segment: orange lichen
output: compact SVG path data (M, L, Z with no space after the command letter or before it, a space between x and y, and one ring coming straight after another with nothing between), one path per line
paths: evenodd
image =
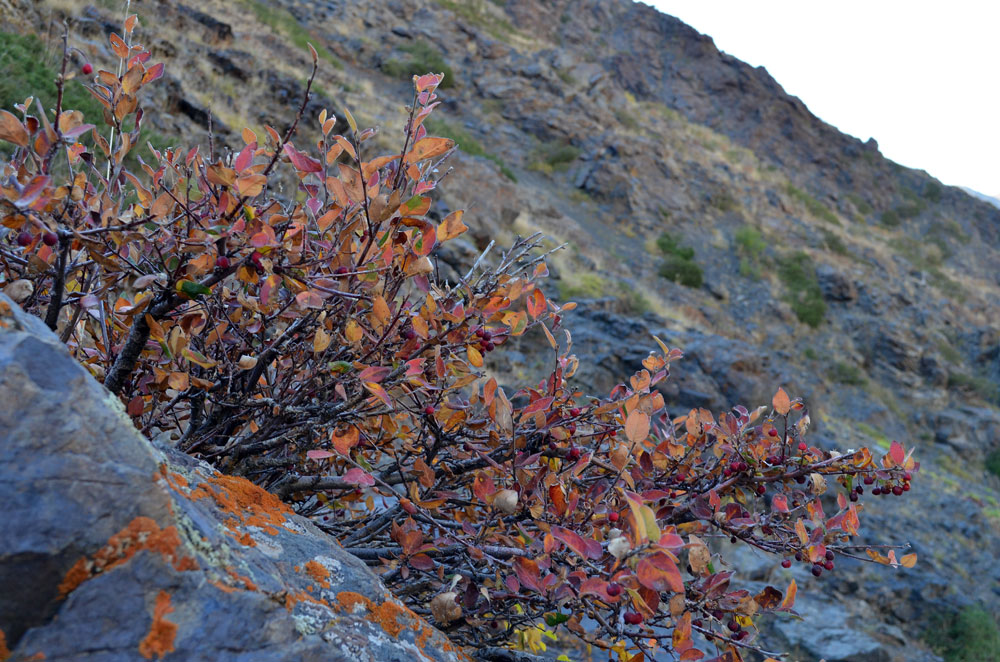
M182 474L175 472L169 472L166 476L168 484L177 491L180 491L189 487L189 482Z
M300 591L296 593L287 593L285 597L285 607L290 611L300 602L308 602L328 607L332 606L325 600L311 596L306 591Z
M305 564L305 569L310 576L323 588L329 588L330 586L329 578L330 574L329 570L315 560L311 560Z
M212 498L222 510L234 516L226 522L226 526L235 533L238 526L257 526L270 535L277 535L279 527L284 528L285 517L295 513L276 496L243 478L233 476L217 475L209 478L206 483L200 485L190 493L191 499Z
M64 598L86 580L100 573L105 572L125 563L140 551L145 550L160 554L179 571L197 570L198 564L192 557L180 555L178 549L181 545L181 539L175 527L171 526L161 529L155 521L147 517L136 517L123 529L109 538L107 544L96 552L90 559L83 557L77 560L64 577L58 588L60 598Z
M0 662L4 662L10 657L12 653L8 648L6 644L6 638L4 633L2 629L0 629Z
M242 583L246 590L255 591L259 589L254 582L248 578L240 575L234 570L230 568L226 568L225 570L234 581Z
M377 604L365 596L354 592L346 591L337 594L337 602L343 610L349 613L353 612L357 604L362 604L370 614L370 620L374 621L388 634L395 637L404 629L405 625L399 623L399 616L404 615L414 619L419 618L410 609L391 601L387 601Z
M250 535L246 532L238 532L230 530L226 532L229 536L233 537L236 541L245 546L251 547L256 546L256 543Z
M143 658L150 659L155 655L159 658L175 650L174 643L178 628L176 624L166 620L166 615L174 612L169 594L161 590L157 596L154 608L153 619L150 630L146 637L140 642L139 651Z

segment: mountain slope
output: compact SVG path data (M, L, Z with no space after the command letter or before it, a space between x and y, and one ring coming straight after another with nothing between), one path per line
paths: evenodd
M463 148L442 188L438 211L466 207L473 241L440 256L447 277L490 241L539 230L568 247L553 258L553 289L585 304L568 324L585 367L580 388L603 392L644 357L651 331L688 352L666 388L672 408L767 402L776 384L805 397L824 445L843 448L901 438L919 440L923 465L912 500L872 504L872 540L912 540L922 558L917 570L905 573L870 572L860 564L821 582L795 575L809 592L825 591L843 614L840 627L870 647L848 659L921 659L903 643L914 644L938 613L976 602L998 611L1000 574L990 551L1000 543L1000 480L984 469L985 458L1000 448L1000 209L883 158L874 142L862 143L821 122L766 73L728 56L683 22L627 0L392 1L206 0L197 4L158 1L136 6L146 23L166 26L148 37L156 58L166 60L169 76L157 90L153 124L163 139L206 140L210 112L216 148L237 144L240 125L285 127L304 91L308 40L322 53L318 91L306 114L349 107L362 124L379 126L387 148L402 123L410 70L448 69L455 86L442 90L444 105L433 131L456 138ZM120 22L118 2L1 0L3 28L47 34L54 21L69 18L73 39L99 66L113 67L104 36ZM550 357L530 338L494 366L501 378L528 378ZM777 626L775 634L808 658L840 659L804 632ZM791 574L749 557L743 572L752 580ZM704 285L688 287L660 276L661 271L682 281L700 272ZM299 141L316 135L312 118Z

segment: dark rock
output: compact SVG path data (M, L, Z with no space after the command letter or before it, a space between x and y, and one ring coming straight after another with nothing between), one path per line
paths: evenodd
M242 81L247 81L251 74L251 69L246 66L247 62L253 59L252 55L243 51L233 50L227 50L217 51L213 50L208 53L208 59L215 64L223 75L231 76Z
M232 29L230 25L200 11L184 5L178 4L175 10L182 15L203 26L214 43L218 43L231 41L233 36Z
M122 662L167 655L166 659L227 661L328 660L459 660L459 653L443 636L390 596L363 562L346 553L308 519L297 516L277 498L241 478L223 476L195 460L170 449L157 449L137 433L119 403L79 365L40 320L24 314L0 295L0 501L4 509L0 553L0 626L14 660L26 660L41 652L49 660Z
M817 278L824 297L829 300L838 301L854 301L858 296L857 289L853 281L830 265L822 264L816 267Z

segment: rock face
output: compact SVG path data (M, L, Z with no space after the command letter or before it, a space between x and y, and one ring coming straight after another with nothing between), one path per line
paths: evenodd
M454 661L465 658L444 636L390 596L366 566L270 494L242 479L222 476L187 456L153 446L134 429L119 404L76 363L39 319L23 314L10 300L0 294L0 504L4 504L0 552L0 659L110 662L145 659L192 660Z

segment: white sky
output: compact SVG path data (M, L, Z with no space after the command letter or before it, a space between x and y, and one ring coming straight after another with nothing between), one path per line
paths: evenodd
M714 40L718 48L754 66L762 65L789 94L799 97L816 116L863 141L874 136L884 156L906 166L923 169L947 184L967 186L990 195L1000 194L1000 0L952 0L944 2L885 0L644 0L664 12L677 17Z

